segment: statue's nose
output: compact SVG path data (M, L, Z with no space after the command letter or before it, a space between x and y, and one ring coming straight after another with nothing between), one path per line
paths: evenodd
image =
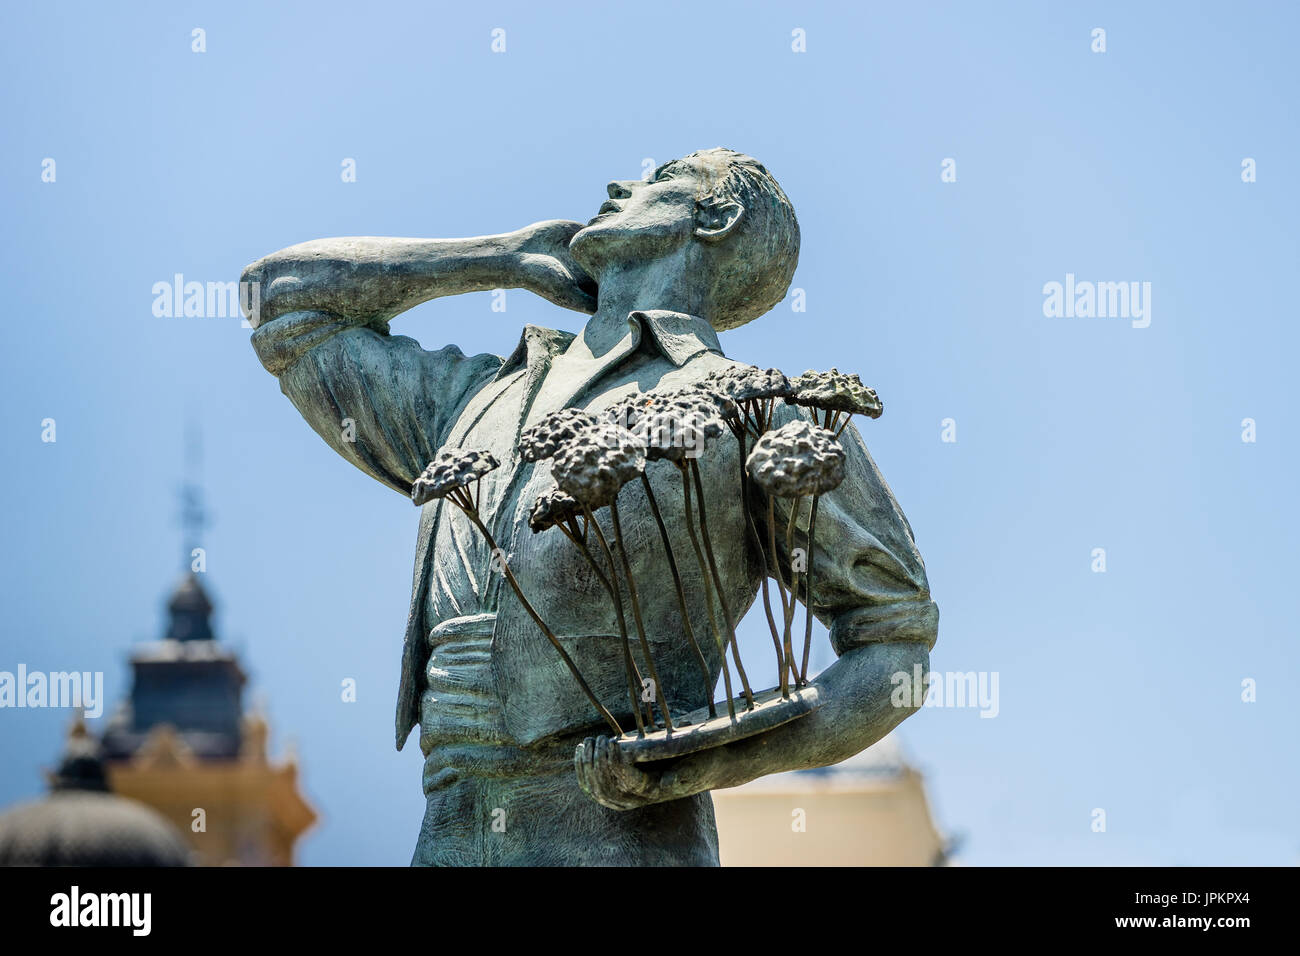
M628 182L623 181L611 181L607 186L607 192L610 199L622 199L629 198L631 194Z

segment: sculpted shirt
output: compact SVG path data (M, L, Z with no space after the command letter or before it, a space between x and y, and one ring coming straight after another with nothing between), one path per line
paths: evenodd
M251 337L260 359L312 427L344 458L402 495L443 445L490 451L502 465L483 479L480 511L530 601L562 642L594 691L625 727L633 727L615 604L579 550L556 528L534 535L526 520L536 498L554 485L548 462L521 463L516 447L522 429L564 406L597 410L638 391L698 384L710 371L736 364L722 355L714 329L702 318L666 311L631 312L624 340L596 362L565 363L571 334L528 326L510 356L466 355L453 346L430 352L408 337L322 313L291 313L263 325ZM564 791L561 805L540 797L523 812L532 817L596 814L577 828L604 830L611 844L639 839L648 826L695 827L703 847L701 859L666 856L664 848L640 843L607 860L714 862L711 804L691 797L683 817L664 824L636 818L673 810L608 811L581 795L572 772L572 742L605 727L553 648L529 617L494 564L484 539L453 505L435 499L422 508L396 718L398 748L418 722L430 805L422 841L432 862L539 862L514 858L479 825L466 830L464 814L486 821L486 802L503 797L465 786L469 780L513 780L525 806L531 778L547 780L536 792ZM873 641L916 641L933 646L938 617L909 525L854 427L842 434L847 478L819 502L814 545L812 611L828 627L836 654ZM685 636L675 590L667 573L662 539L641 484L632 483L619 494L620 519L652 653L673 712L702 707L713 693ZM746 529L739 482L741 463L737 441L726 433L699 457L708 526L731 616L737 621L754 602L764 572L763 555ZM681 474L669 462L655 462L646 469L682 574L691 621L716 682L722 664L711 636L704 583L686 527ZM589 861L581 847L566 851L562 820L541 836L556 848L543 862ZM773 653L745 664L755 692L778 683ZM777 538L783 564L790 502L777 500ZM795 546L807 549L807 502L796 523ZM807 412L778 402L777 426ZM767 540L765 505L755 509L760 534ZM597 514L607 537L613 534L608 507Z

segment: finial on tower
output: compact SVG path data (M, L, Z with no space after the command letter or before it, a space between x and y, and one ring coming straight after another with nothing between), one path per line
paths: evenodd
M181 504L180 519L182 532L183 566L186 570L193 570L194 550L199 547L203 533L209 525L208 516L203 504L201 481L202 451L202 430L191 418L187 423L185 433L185 478L180 491Z

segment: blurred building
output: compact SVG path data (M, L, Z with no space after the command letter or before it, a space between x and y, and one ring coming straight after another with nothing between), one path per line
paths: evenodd
M293 865L296 840L316 821L316 814L298 790L296 761L291 755L274 762L267 755L269 727L261 713L245 711L243 693L247 678L237 655L218 640L212 626L213 605L201 582L202 574L188 569L167 600L167 625L161 640L136 646L130 657L132 680L130 695L108 719L100 741L78 720L74 726L58 771L51 775L51 795L0 814L0 862L40 865ZM206 519L197 485L188 480L182 489L182 518L185 567L189 568ZM190 435L188 455L197 462L197 433Z
M247 678L236 655L218 641L210 625L213 606L197 574L187 573L168 600L168 626L162 640L137 646L130 658L133 679L130 696L110 718L102 739L108 779L113 792L151 806L185 833L199 865L293 865L295 841L315 822L316 814L298 791L296 763L292 756L275 763L267 756L268 722L259 714L244 711L242 692Z
M50 792L46 797L16 806L0 814L0 866L86 866L90 867L181 866L191 863L192 853L182 832L160 814L142 803L110 793L100 745L79 718L73 725L57 770L49 775Z
M741 787L713 791L721 860L723 866L933 866L948 864L952 846L941 836L932 819L921 774L906 761L896 737L891 734L863 753L830 767L765 776Z

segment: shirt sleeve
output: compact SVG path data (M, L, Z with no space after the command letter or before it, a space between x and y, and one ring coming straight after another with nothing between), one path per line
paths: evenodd
M339 454L366 473L404 495L444 441L448 428L470 397L499 371L503 359L486 353L467 357L455 345L429 352L411 337L390 335L386 327L363 325L320 312L299 312L281 316L255 330L250 339L263 365L279 379L281 389L311 426Z
M811 594L813 615L830 630L830 640L837 656L868 643L914 641L932 648L937 637L938 609L932 600L923 561L906 518L871 457L857 429L852 424L839 436L846 456L844 481L835 489L818 498L811 556ZM786 549L786 531L793 500L777 498L775 502L777 550L788 588L791 556ZM806 548L811 498L803 498L796 523L795 546ZM766 498L756 490L755 513L765 545L768 540ZM808 411L787 406L776 414L776 428L800 416L812 420ZM804 598L804 584L801 576L799 598Z

